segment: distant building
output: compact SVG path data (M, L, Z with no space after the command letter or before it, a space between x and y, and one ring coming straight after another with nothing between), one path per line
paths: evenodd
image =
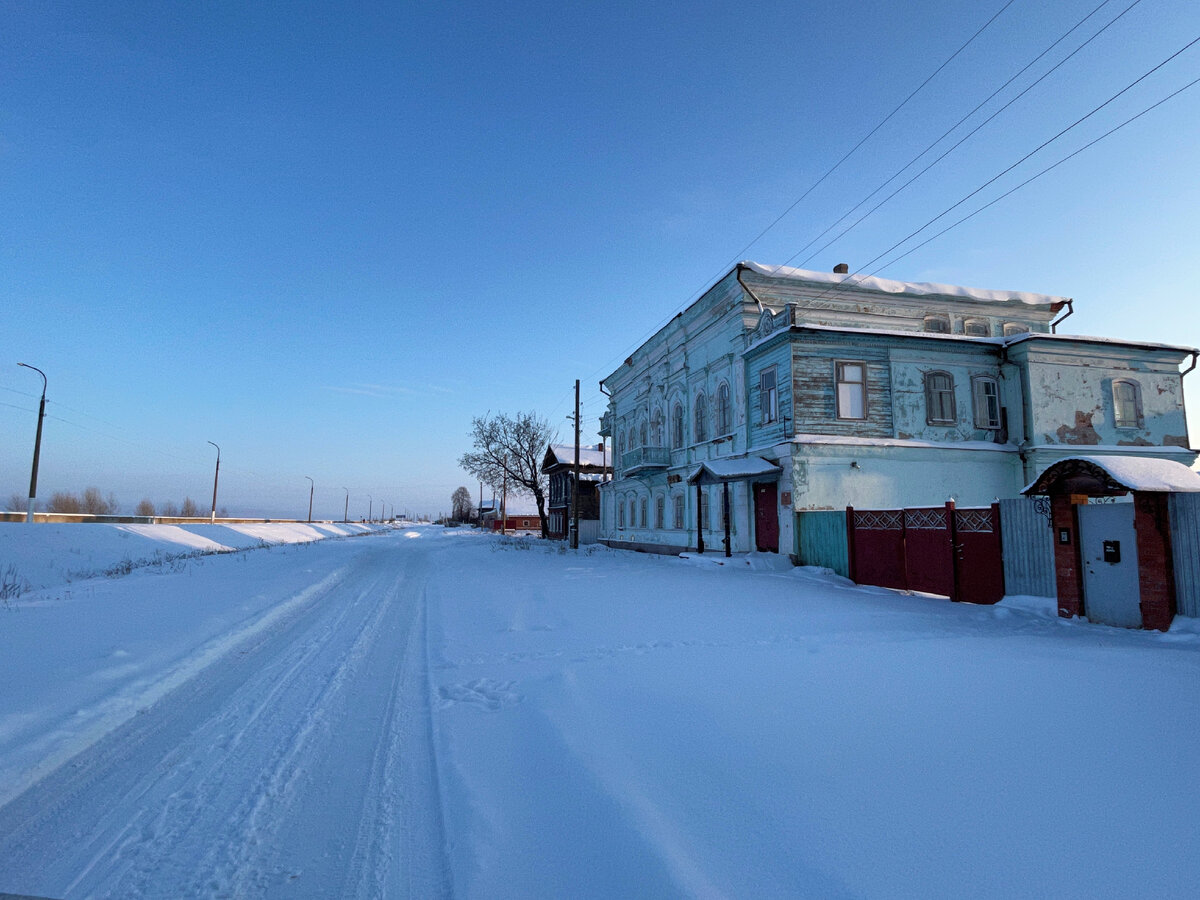
M1053 296L851 276L841 267L833 274L746 262L737 265L601 382L611 395L600 433L612 438L614 478L601 484L601 539L612 546L669 552L721 546L728 514L731 549L792 552L806 513L831 509L937 505L952 497L960 505L988 505L995 498L1012 498L1052 463L1081 452L1162 458L1192 464L1183 399L1180 365L1198 351L1174 345L1055 334L1055 327L1073 312L1072 300Z
M548 447L540 469L549 479L548 519L549 537L563 540L569 536L572 520L572 499L574 491L575 453L574 445L552 444ZM601 483L611 477L612 466L604 443L593 447L580 447L579 484L580 540L583 544L593 542L598 538L600 513L598 488Z

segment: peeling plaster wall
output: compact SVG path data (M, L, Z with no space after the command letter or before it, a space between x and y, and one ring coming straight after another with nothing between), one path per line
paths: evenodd
M1032 419L1029 437L1034 445L1187 446L1187 433L1180 378L1177 366L1164 367L1147 360L1060 357L1029 360L1026 370ZM1114 379L1132 380L1140 387L1142 426L1117 428L1114 423L1113 384Z

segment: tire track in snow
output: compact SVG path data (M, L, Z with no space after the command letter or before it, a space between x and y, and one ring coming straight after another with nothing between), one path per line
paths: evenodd
M363 554L340 582L251 641L235 642L217 664L205 667L157 704L0 811L0 858L15 879L4 888L57 895L204 896L338 895L431 896L450 893L430 732L423 610L427 552L393 543L387 551Z

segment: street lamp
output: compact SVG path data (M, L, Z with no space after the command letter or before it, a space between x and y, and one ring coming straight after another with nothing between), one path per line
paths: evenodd
M219 475L220 453L220 449L218 445L211 441L206 441L217 449L217 453L216 466L214 476L214 485L211 512L210 513L210 524L215 524L215 513L217 498L217 490Z
M40 447L45 409L47 381L45 374L38 368L22 362L19 366L29 368L37 372L43 379L43 390L41 396L33 459L27 511L27 523L35 522L34 513L38 470L40 454Z
M303 476L310 481L310 499L307 522L311 523L312 517L313 491L315 487L315 484L310 476Z
M348 488L343 487L346 492L345 504L344 515L344 523L348 523L348 503L349 495Z

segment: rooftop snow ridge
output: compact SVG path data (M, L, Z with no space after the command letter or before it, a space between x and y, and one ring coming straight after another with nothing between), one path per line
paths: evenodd
M875 277L814 271L782 266L772 266L744 260L741 265L758 274L772 278L780 278L834 286L845 284L847 289L853 288L923 297L938 296L989 302L1018 303L1035 306L1059 306L1065 304L1068 298L1027 292L990 290L934 283L911 283Z

